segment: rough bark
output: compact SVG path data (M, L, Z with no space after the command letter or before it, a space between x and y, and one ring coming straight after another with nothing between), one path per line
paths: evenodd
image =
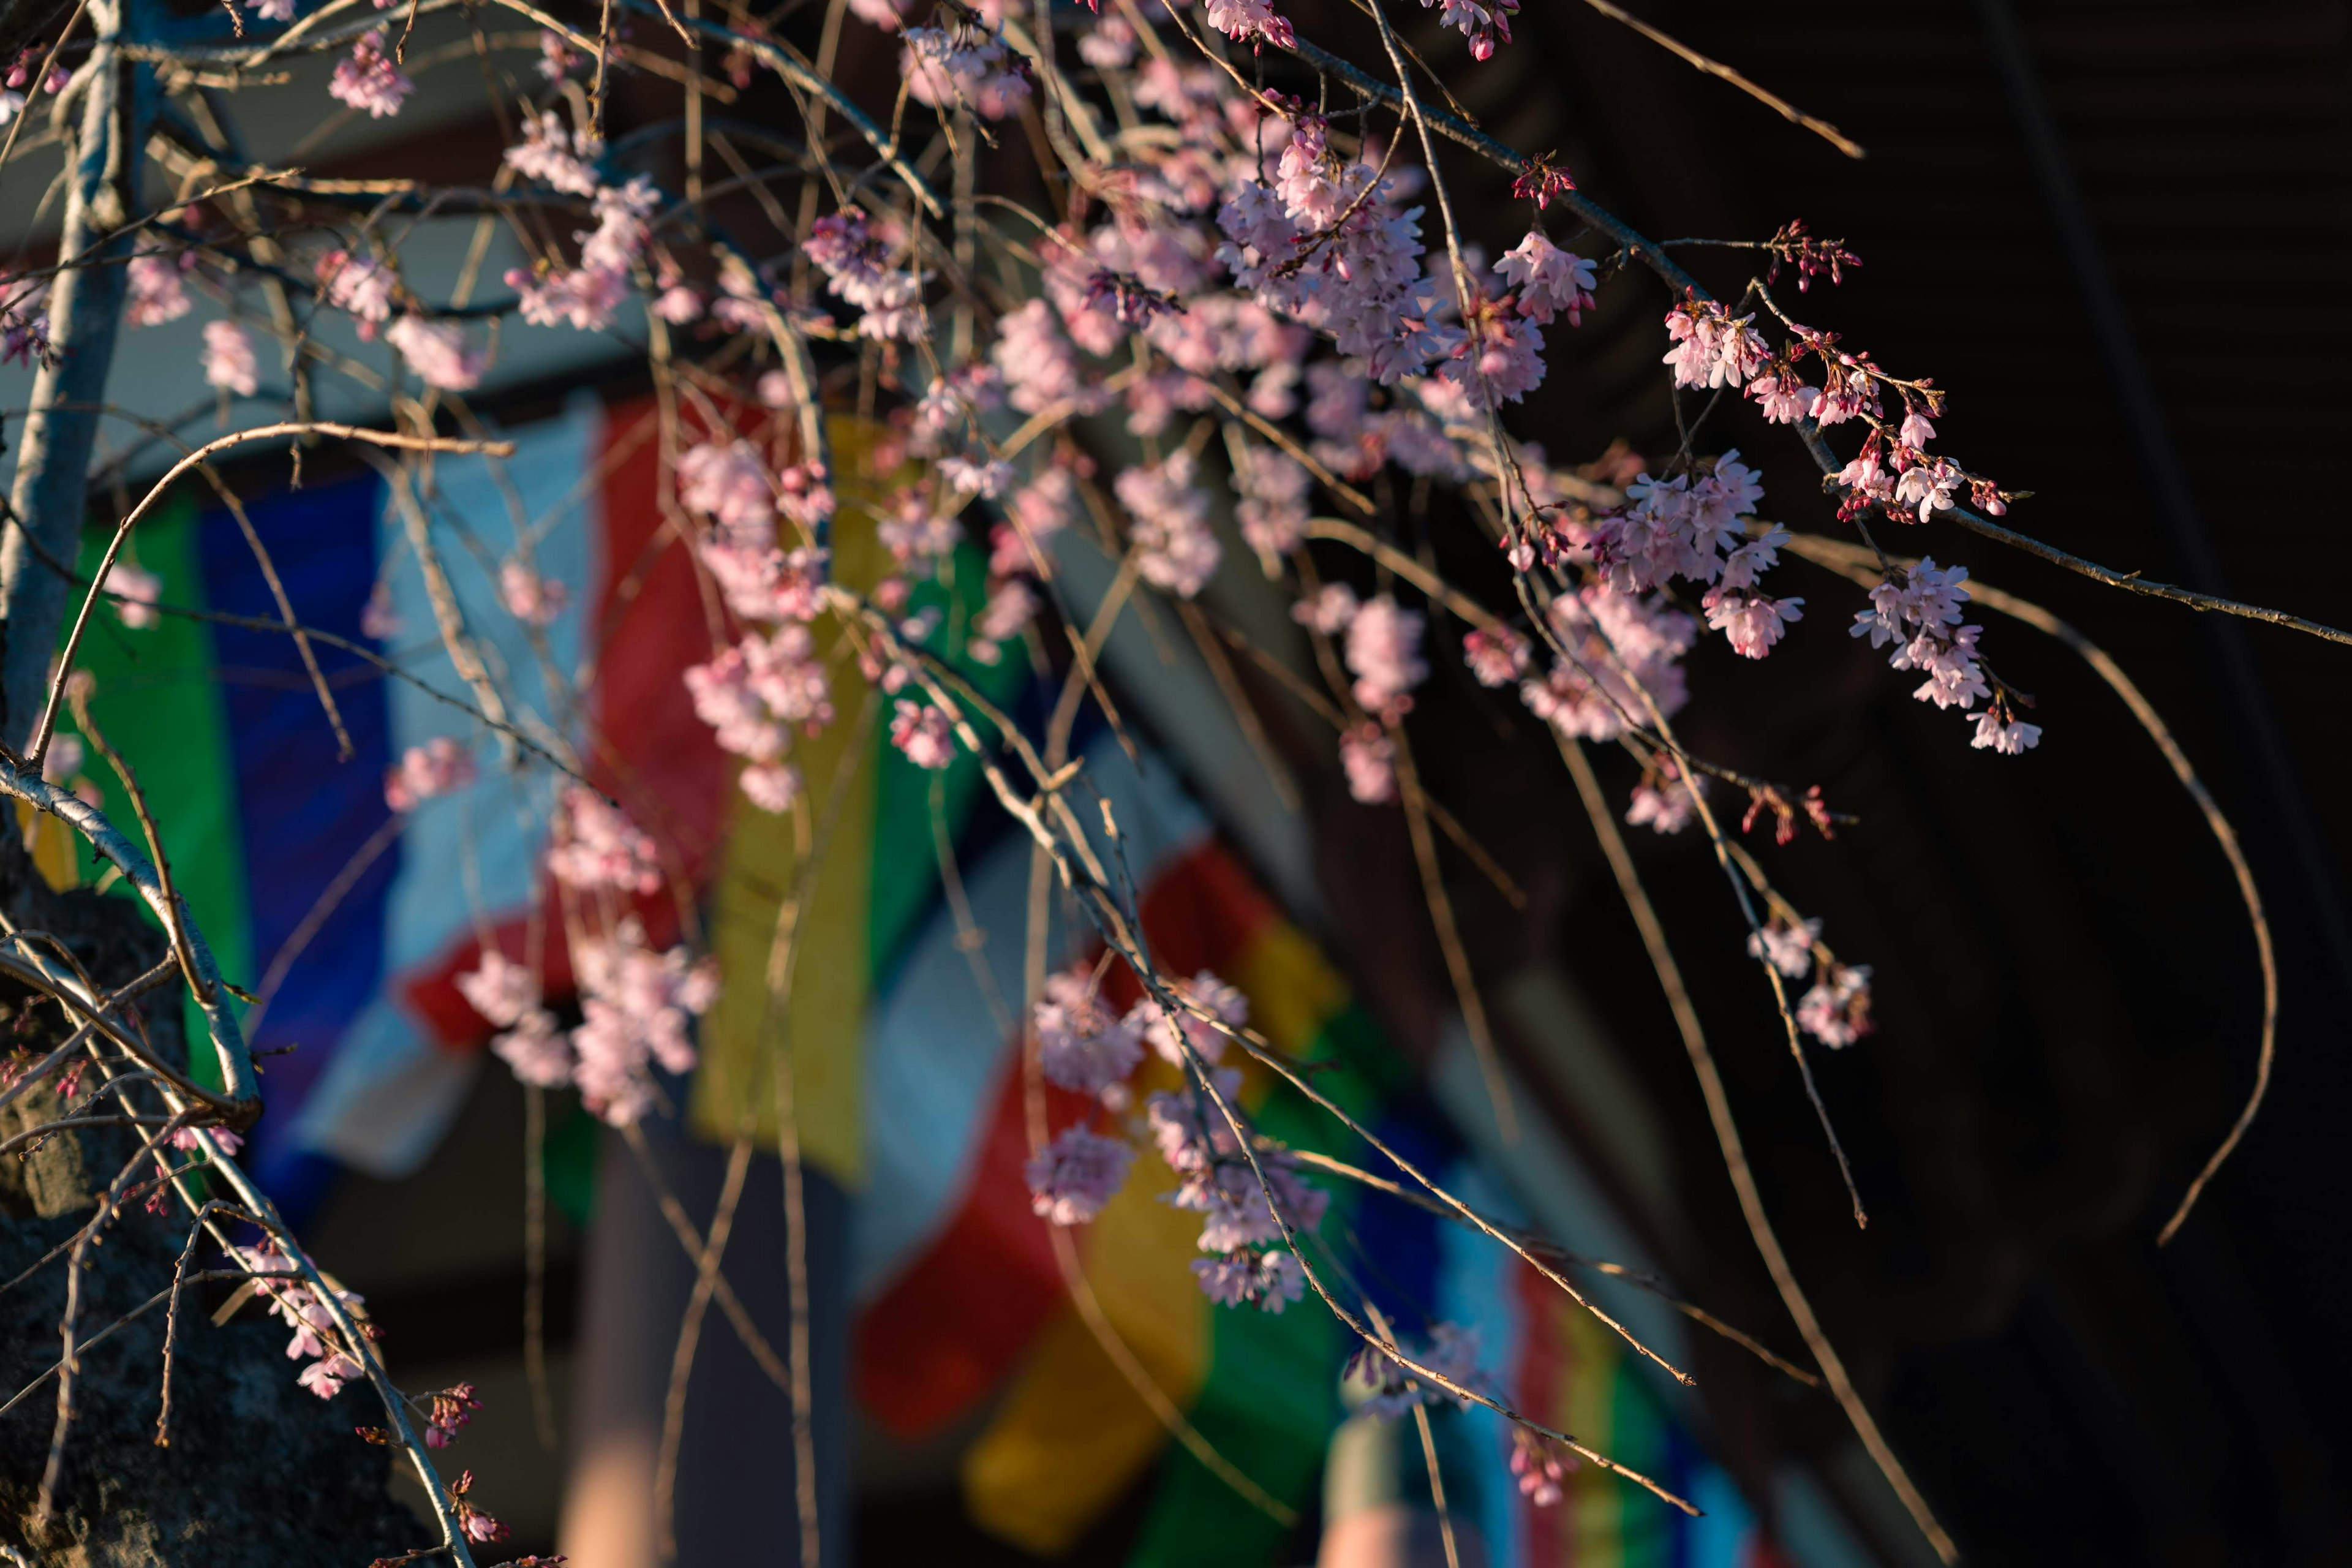
M254 1564L302 1563L355 1568L431 1543L436 1533L389 1497L390 1453L362 1442L352 1429L383 1419L363 1384L323 1403L298 1385L285 1327L248 1302L224 1326L211 1321L228 1286L193 1286L184 1300L174 1358L172 1445L154 1446L166 1319L161 1307L84 1353L76 1418L66 1445L58 1517L37 1538L31 1521L56 1415L56 1384L50 1380L0 1420L0 1543L23 1551L26 1562L79 1568L252 1568ZM27 1156L0 1155L0 1282L15 1279L89 1219L99 1193L135 1147L116 1129L60 1134ZM125 900L78 892L58 898L37 884L11 846L0 854L0 887L26 921L62 937L100 982L138 973L164 955L163 940ZM169 1286L189 1221L175 1199L159 1215L133 1204L108 1227L83 1277L85 1339ZM0 1401L16 1394L58 1362L67 1265L58 1259L0 1293ZM57 1008L7 986L0 1042L45 1051L62 1038ZM0 1140L56 1115L56 1100L43 1094L0 1111ZM177 1003L165 1001L146 1010L148 1027L166 1049L182 1039Z

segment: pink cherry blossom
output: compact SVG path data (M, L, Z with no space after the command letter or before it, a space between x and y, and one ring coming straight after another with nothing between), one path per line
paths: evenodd
M1440 11L1440 25L1464 33L1472 58L1484 62L1491 58L1498 45L1511 42L1509 19L1519 8L1518 0L1423 0L1424 9L1435 5Z
M1465 636L1465 658L1474 677L1484 686L1499 689L1518 680L1529 666L1530 655L1527 639L1507 627L1475 628Z
M1297 549L1305 540L1308 520L1307 503L1312 481L1307 468L1286 454L1268 447L1245 446L1233 479L1239 498L1234 515L1244 540L1273 573L1278 559Z
M163 582L159 575L130 562L117 561L109 570L102 587L111 599L121 624L128 629L146 629L157 625L161 616L154 606L160 602Z
M1577 1456L1557 1452L1549 1443L1521 1427L1512 1427L1513 1446L1508 1466L1521 1494L1533 1508L1552 1508L1563 1500L1566 1473L1578 1466Z
M1630 826L1647 826L1664 836L1681 832L1696 816L1696 805L1690 792L1681 781L1678 767L1670 758L1660 758L1655 772L1645 776L1633 791L1625 818ZM1694 781L1704 795L1708 781L1702 775Z
M1345 632L1360 610L1360 603L1353 589L1346 583L1328 583L1297 599L1291 606L1291 617L1299 624L1326 637L1337 636Z
M1108 1009L1085 974L1058 973L1046 976L1043 995L1034 1011L1040 1069L1049 1081L1081 1093L1096 1095L1128 1078L1143 1058L1142 1028L1132 1013L1123 1017Z
M1189 451L1178 450L1159 464L1125 468L1114 481L1114 490L1132 520L1138 567L1145 580L1187 599L1197 595L1213 574L1222 555L1222 547L1207 525L1208 497L1192 485L1196 467Z
M1306 1289L1305 1273L1297 1257L1286 1248L1275 1247L1260 1251L1244 1251L1224 1256L1193 1259L1191 1267L1202 1291L1212 1300L1226 1306L1254 1305L1266 1312L1279 1314L1289 1304L1302 1300Z
M1701 600L1709 627L1723 631L1736 652L1748 658L1763 658L1784 634L1786 623L1802 619L1801 597L1774 600L1748 591L1719 584L1707 592Z
M1001 582L992 590L988 601L971 625L972 654L985 662L994 662L996 645L1017 637L1034 618L1042 606L1036 594L1024 578L1016 577Z
M655 843L619 809L588 788L575 784L564 788L558 813L556 844L548 853L549 870L562 883L583 891L603 888L649 894L659 889L662 880Z
M1237 43L1263 37L1283 50L1295 47L1296 37L1289 21L1273 9L1268 0L1206 0L1205 14L1209 25Z
M173 1132L170 1142L173 1148L185 1152L197 1152L205 1148L205 1137L225 1154L234 1156L243 1145L243 1136L223 1126L205 1129L182 1128Z
M1357 704L1376 715L1395 715L1410 705L1407 694L1427 678L1428 667L1420 655L1420 644L1425 619L1422 613L1402 609L1390 595L1381 595L1364 603L1348 626L1345 649L1346 667L1356 676L1352 692Z
M1006 398L1013 407L1026 414L1038 414L1065 404L1078 407L1086 403L1077 357L1058 328L1053 308L1045 299L1032 299L999 320L997 342L992 351L992 363L1003 377Z
M1104 15L1080 37L1076 47L1081 59L1101 70L1112 70L1126 67L1134 59L1138 41L1132 26L1115 12Z
M360 1365L340 1352L331 1352L325 1356L308 1364L297 1377L300 1385L321 1399L332 1399L341 1392L344 1384L361 1375Z
M1612 741L1624 731L1628 715L1647 722L1648 702L1670 718L1687 702L1687 681L1679 661L1691 647L1697 629L1691 618L1656 598L1645 599L1595 584L1554 601L1549 612L1554 633L1575 658L1555 660L1543 678L1521 682L1521 698L1531 712L1570 738Z
M1555 246L1540 229L1531 229L1517 247L1497 260L1493 270L1517 289L1517 308L1525 316L1549 325L1557 314L1566 315L1571 326L1580 325L1582 312L1592 308L1597 279L1594 263Z
M883 341L913 339L921 330L920 285L913 275L890 266L890 246L860 210L850 208L816 219L801 249L826 275L828 291L859 310L858 330L861 336ZM740 287L736 279L722 278L722 282Z
M412 312L400 315L385 331L386 339L426 385L450 391L467 391L478 384L486 363L486 351L469 343L460 328L453 322L431 321Z
M403 627L401 619L394 605L389 583L380 578L362 607L360 623L362 635L380 643L388 642L400 636Z
M1872 1032L1870 966L1829 965L1800 1002L1795 1013L1800 1026L1832 1049L1843 1049Z
M1079 1124L1066 1128L1025 1164L1024 1173L1032 1196L1033 1211L1051 1224L1066 1226L1088 1223L1097 1217L1125 1180L1136 1152L1125 1141L1098 1134Z
M938 707L900 698L896 703L890 731L891 742L917 767L932 770L947 768L954 760L956 748L950 715Z
M315 269L329 304L350 313L362 323L362 336L372 336L373 326L389 319L397 280L392 268L373 258L337 249L323 254Z
M1972 747L1979 749L1990 748L2000 754L2016 755L2038 744L2042 732L2041 727L2021 721L2005 719L2000 709L1991 708L1978 716Z
M1344 731L1338 745L1351 797L1363 804L1381 804L1396 799L1393 741L1376 724L1367 723Z
M258 387L257 365L252 343L244 327L226 320L206 322L203 330L205 378L208 384L244 397L254 396Z
M1668 332L1675 343L1663 361L1674 368L1676 386L1704 388L1748 385L1769 355L1766 343L1752 328L1753 315L1733 318L1719 303L1692 300L1677 306L1664 318Z
M718 993L716 961L693 961L683 946L657 952L646 945L642 927L632 918L622 921L608 939L590 939L575 945L574 960L583 992L583 1024L572 1032L572 1079L589 1108L612 1125L625 1125L638 1119L651 1105L650 1072L656 1066L671 1074L683 1074L693 1067L696 1054L688 1032L688 1017L705 1012Z
M504 1028L516 1025L541 1004L540 985L528 966L513 961L494 947L483 950L477 969L456 975L455 984L461 995L488 1023Z
M763 465L747 442L737 440L730 442L706 441L680 454L677 465L680 501L689 509L710 517L729 531L754 531L773 526L773 492Z
M965 108L987 120L999 120L1015 112L1030 94L1029 83L1001 37L959 22L948 27L914 27L904 30L900 70L909 94L917 100L938 109Z
M542 627L552 624L568 606L569 590L563 583L541 576L529 563L516 557L501 563L499 580L500 601L509 613L526 625Z
M1504 403L1519 401L1544 379L1543 338L1536 320L1507 311L1505 301L1475 293L1462 315L1465 330L1453 354L1439 369L1444 381L1460 391L1470 408L1481 411L1498 409Z
M790 809L803 793L803 782L798 767L773 761L755 763L743 769L739 777L739 783L746 798L760 809L772 813L782 813Z
M523 141L505 151L502 160L520 174L560 191L586 197L594 194L599 184L593 166L603 153L602 142L592 133L574 140L559 113L550 110L541 114L523 116Z
M523 1084L544 1089L562 1088L572 1082L573 1059L571 1039L558 1028L554 1016L543 1007L531 1006L515 1020L512 1026L493 1036L489 1047Z
M456 740L443 735L405 750L400 763L386 773L384 791L387 806L395 813L413 812L421 802L469 786L478 776L472 753Z
M177 259L150 253L135 256L127 266L129 289L123 318L133 327L147 327L167 322L186 315L193 307L183 280L183 269Z
M1172 1019L1158 1002L1148 997L1137 1003L1127 1015L1126 1025L1171 1065L1184 1066L1187 1058L1179 1043L1180 1036L1201 1057L1213 1063L1221 1058L1228 1042L1225 1034L1202 1018L1181 1013ZM1171 981L1171 988L1180 999L1202 1009L1230 1027L1238 1027L1246 1023L1250 1011L1246 996L1209 971L1202 970L1189 981Z
M1812 918L1795 924L1777 915L1769 923L1748 936L1747 945L1749 955L1768 960L1772 967L1790 979L1802 979L1811 969L1811 950L1821 932L1822 921Z
M330 95L353 109L365 110L372 118L383 118L397 114L404 100L414 89L414 82L397 68L386 50L386 30L377 28L359 37L350 56L335 65L329 88Z
M1819 390L1798 381L1792 373L1775 371L1756 378L1748 384L1747 394L1757 401L1763 416L1769 423L1793 424L1810 415L1819 399Z

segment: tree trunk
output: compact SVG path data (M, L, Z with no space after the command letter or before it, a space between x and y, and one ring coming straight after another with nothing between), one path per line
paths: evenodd
M99 37L88 66L59 255L64 270L52 287L48 309L53 357L38 373L23 432L11 501L21 528L10 528L0 544L0 739L21 746L37 721L70 588L39 556L71 564L78 558L92 453L128 289L127 260L139 242L123 230L139 213L138 184L157 94L153 66L127 58L121 48L136 0L100 0L89 8Z

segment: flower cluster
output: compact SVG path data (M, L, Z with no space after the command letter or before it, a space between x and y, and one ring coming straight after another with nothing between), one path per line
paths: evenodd
M1030 88L1002 37L971 24L960 22L946 27L916 27L904 30L900 68L911 98L936 109L963 108L989 120L1000 120L1015 112L1030 95Z
M456 322L435 320L412 312L401 314L384 332L384 337L423 383L436 389L465 392L478 384L487 363L487 352L470 342Z
M548 854L549 870L560 882L581 892L606 887L626 892L653 893L662 885L655 842L616 806L584 786L570 785L562 793L558 812L556 842Z
M1196 597L1217 568L1223 549L1208 524L1209 496L1194 486L1195 462L1189 451L1178 451L1158 464L1128 468L1114 479L1114 491L1132 520L1138 570L1146 581L1185 598Z
M746 795L764 810L787 810L801 790L799 770L782 760L794 730L813 734L833 718L829 679L806 625L785 621L768 637L751 632L707 663L688 668L684 677L698 715L711 727L721 748L748 761L740 780Z
M398 765L386 772L384 792L387 806L395 813L413 812L421 802L469 786L478 776L473 754L454 738L442 736L405 750Z
M226 319L206 322L204 328L204 366L206 384L240 397L253 397L258 390L258 365L250 338L243 327Z
M859 209L848 208L816 220L801 251L827 279L827 291L858 311L857 331L862 337L885 341L912 339L922 328L921 282L916 275L891 266L892 246L886 232L876 227Z
M355 110L364 110L372 119L396 115L415 84L397 68L386 48L386 30L379 27L361 36L348 57L335 65L329 87L330 95Z
M1285 1151L1265 1146L1244 1154L1232 1127L1201 1085L1190 1084L1181 1090L1154 1092L1144 1103L1147 1126L1162 1159L1180 1179L1171 1204L1202 1215L1199 1247L1203 1253L1226 1257L1263 1249L1286 1241L1286 1233L1314 1229L1328 1205L1328 1194L1297 1177L1296 1160ZM1285 1298L1240 1297L1274 1311L1282 1300L1294 1299L1304 1279L1276 1266L1257 1265L1255 1273L1228 1269L1197 1272L1204 1289L1232 1291L1242 1281L1254 1278L1289 1292ZM1209 1080L1225 1107L1235 1107L1241 1079L1234 1068L1214 1068Z
M581 990L582 1023L566 1035L541 1000L540 984L528 969L494 949L484 951L478 968L457 977L458 992L497 1030L490 1046L523 1082L544 1088L575 1086L590 1110L614 1126L638 1121L656 1102L652 1069L680 1075L690 1069L697 1055L688 1035L688 1018L705 1012L717 994L718 973L711 960L695 960L683 946L658 952L647 945L643 926L633 915L615 921L608 935L576 938L572 958Z
M270 1239L253 1247L231 1247L232 1258L247 1270L257 1293L268 1303L270 1312L293 1331L285 1352L289 1359L308 1362L297 1378L302 1386L323 1400L334 1397L346 1383L362 1375L363 1368L343 1343L333 1317L309 1281L299 1279L296 1261ZM335 1300L353 1314L363 1305L362 1297L330 1283Z
M1034 1015L1041 1071L1051 1083L1097 1098L1122 1087L1144 1057L1143 1032L1139 1016L1140 1006L1123 1016L1108 1007L1087 975L1058 973L1048 976Z
M1779 912L1748 938L1748 951L1790 980L1801 980L1820 967L1815 983L1801 997L1794 1012L1799 1026L1833 1049L1843 1049L1872 1032L1870 966L1840 964L1821 940L1822 921L1800 918L1792 913Z
M1512 1428L1513 1446L1508 1467L1522 1495L1532 1507L1547 1508L1558 1505L1564 1499L1566 1474L1580 1464L1575 1454L1559 1452L1550 1442L1521 1427Z
M572 955L582 988L583 1022L570 1037L573 1060L570 1078L590 1110L614 1126L636 1121L653 1105L652 1067L677 1076L690 1070L697 1057L688 1032L688 1017L703 1013L716 997L719 974L712 960L695 961L682 946L657 952L646 945L642 926L632 917L619 921L611 937L579 942Z
M193 252L184 252L176 258L144 252L132 258L127 267L128 295L124 308L124 319L132 328L160 325L184 316L194 308L183 281L186 267L194 263Z
M1661 479L1643 472L1627 489L1629 506L1593 525L1587 541L1593 561L1613 588L1629 593L1659 589L1677 578L1709 584L1700 602L1710 628L1724 632L1736 653L1759 659L1782 637L1787 624L1801 618L1801 597L1774 598L1760 590L1760 576L1777 563L1779 550L1790 536L1776 525L1751 533L1754 510L1763 492L1755 474L1734 449L1717 458L1710 468Z
M573 235L581 249L577 268L546 267L537 273L519 268L509 271L506 281L517 289L520 311L526 321L543 326L568 325L580 331L600 331L611 325L614 313L630 294L632 272L651 237L647 220L659 202L650 181L641 175L619 186L594 186L593 193L597 226ZM587 166L577 160L557 161L562 156L550 144L542 142L531 166L558 175L589 177Z
M1034 1212L1053 1224L1066 1226L1087 1223L1097 1217L1125 1180L1136 1152L1127 1141L1097 1133L1082 1124L1074 1124L1062 1131L1024 1167Z
M2041 728L2015 720L2010 706L2013 694L1995 689L1977 651L1981 626L1962 623L1969 596L1966 567L1938 568L1930 556L1907 569L1897 567L1869 593L1870 610L1856 613L1849 635L1868 637L1873 648L1894 645L1888 662L1898 670L1916 670L1927 678L1913 694L1916 700L1968 711L1979 700L1990 699L1985 711L1975 718L1975 745L2014 754L2038 743Z
M482 1405L473 1384L462 1383L434 1393L425 1397L426 1427L424 1436L428 1447L436 1449L448 1447Z

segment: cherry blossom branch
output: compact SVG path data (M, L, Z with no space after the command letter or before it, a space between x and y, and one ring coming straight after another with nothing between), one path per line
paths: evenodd
M1752 1238L1780 1296L1835 1398L1866 1449L1939 1558L1948 1565L1958 1562L1958 1549L1888 1444L1853 1384L1794 1275L1764 1206L1722 1080L1678 965L1595 774L1579 742L1557 736L1559 748L1651 959L1697 1078L1722 1157Z
M1234 1493L1287 1530L1297 1524L1297 1512L1270 1495L1223 1454L1193 1426L1111 1322L1085 1271L1068 1227L1049 1224L1046 1230L1066 1292L1077 1315L1104 1354L1165 1430ZM978 929L954 868L952 847L935 786L933 821L936 847L960 948L1003 1033L1021 1032L1026 1130L1031 1157L1036 1159L1046 1144L1043 1084L1032 1030L1021 1026L1006 1010L983 954L986 935ZM1131 553L1083 636L1073 631L1073 646L1078 649L1047 727L1044 763L1056 773L1066 763L1070 737L1091 659L1114 626L1134 579ZM1029 986L1024 1017L1034 1009L1044 975L1047 916L1045 881L1035 880L1027 920ZM1034 864L1045 866L1041 848Z
M826 590L833 601L865 622L872 637L890 648L949 719L961 744L980 762L982 774L1001 805L1048 854L1065 888L1076 895L1108 945L1119 955L1163 1007L1197 1019L1238 1045L1386 1158L1392 1165L1524 1260L1637 1351L1685 1385L1696 1381L1665 1360L1577 1289L1564 1276L1492 1227L1388 1143L1325 1095L1253 1031L1234 1026L1175 993L1157 971L1139 927L1126 911L1110 878L1063 795L1072 768L1050 774L1020 731L1000 713L990 720L1027 768L1039 791L1033 801L1013 786L960 708L957 697L986 708L968 689L952 696L943 682L952 677L927 655L900 645L890 624L837 586ZM1361 1327L1327 1297L1326 1300L1360 1334Z
M2220 1145L2209 1157L2158 1234L2158 1246L2170 1243L2211 1180L2234 1152L2259 1112L2271 1081L2275 1057L2279 973L2273 935L2257 883L2235 831L2152 703L2111 656L2066 622L2042 606L1972 578L1967 587L1971 599L2055 637L2078 654L2121 699L2160 752L2203 819L2229 865L2246 910L2263 978L2263 1000L2255 1077L2249 1096ZM1790 542L1790 551L1867 587L1883 580L1874 563L1849 544L1818 536L1800 535ZM1907 571L1916 563L1898 562Z
M1514 1409L1508 1403L1468 1385L1410 1354L1384 1333L1376 1332L1335 1298L1305 1255L1293 1224L1266 1174L1264 1164L1237 1112L1217 1086L1209 1066L1181 1030L1177 1035L1196 1088L1215 1109L1236 1141L1265 1201L1310 1288L1344 1326L1407 1372L1460 1400L1486 1406L1522 1427L1564 1445L1599 1467L1632 1481L1690 1516L1699 1516L1697 1508L1654 1480ZM1281 1063L1276 1054L1251 1044L1246 1036L1184 1001L1147 966L1136 967L1137 953L1128 961L1161 1006L1190 1013L1213 1026L1302 1089L1305 1081ZM1687 1385L1695 1381L1655 1356L1548 1268L1513 1247L1588 1310ZM1361 1135L1440 1198L1449 1197L1377 1141ZM1328 1110L1337 1110L1309 1089L1306 1090Z
M1965 507L1949 507L1935 513L1969 530L2116 588L2185 605L2194 609L2224 613L2291 629L2352 647L2352 633L2284 612L2145 579L2140 574L2117 572L1989 521ZM1571 189L1557 197L1584 222L1612 239L1622 251L1643 263L1678 295L1706 301L1713 297L1659 245L1601 205ZM1530 159L1483 132L1433 110L1425 114L1426 128L1473 150L1495 164L1517 172L1528 167ZM1302 38L1286 50L1360 91L1397 108L1405 106L1402 93ZM1824 490L1834 495L1847 492L1829 479L1845 466L1809 420L1797 428L1824 478Z

